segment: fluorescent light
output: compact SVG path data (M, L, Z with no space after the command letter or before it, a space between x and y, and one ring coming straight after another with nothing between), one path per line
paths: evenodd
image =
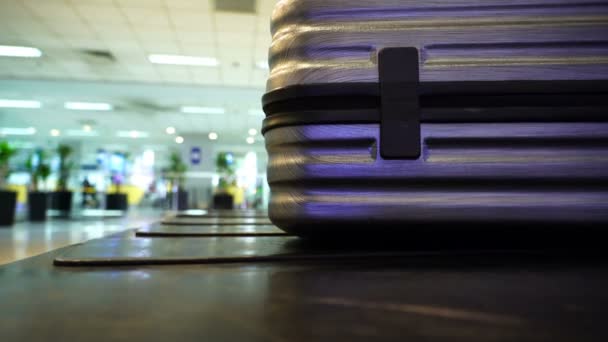
M92 131L92 129L91 125L86 124L84 125L83 126L83 131L88 132Z
M176 133L176 129L173 127L167 127L166 129L166 133L170 135L174 134Z
M57 129L51 129L50 132L51 136L55 137L60 136L60 131Z
M19 128L3 127L5 128L0 128L0 135L32 135L36 134L36 129L33 127L23 128Z
M98 136L98 133L95 131L74 130L73 130L68 130L67 133L68 136L85 137L91 137Z
M249 134L249 135L253 136L257 134L257 130L254 128L250 128L248 132Z
M248 144L252 144L256 141L255 140L254 138L250 136L251 137L247 137L246 140L246 141Z
M83 102L65 102L65 104L64 105L66 109L75 110L81 110L102 111L108 111L113 109L113 105L106 103Z
M250 114L248 115L259 116L265 116L265 114L263 110L259 109L250 109L248 113Z
M267 61L265 60L261 61L259 61L256 63L256 67L260 69L267 70L269 70L269 66Z
M188 106L182 106L181 108L181 112L191 114L223 114L225 113L225 109L220 107L210 107Z
M182 144L184 142L184 138L180 136L178 136L175 138L175 142L178 144Z
M0 45L0 56L13 57L29 57L27 58L36 57L41 57L42 53L39 49L31 47L15 46L10 46Z
M157 64L181 65L198 66L205 66L214 67L219 65L219 61L215 58L207 57L190 56L180 55L158 54L152 54L148 56L149 62Z
M217 140L218 138L218 134L214 132L210 132L208 136L209 139L212 140Z
M131 130L129 131L118 131L116 134L117 137L127 138L131 138L135 139L140 138L145 138L149 137L149 133L141 131Z
M0 99L0 107L7 108L33 108L31 109L41 108L42 104L38 101L28 100L16 100L4 99Z

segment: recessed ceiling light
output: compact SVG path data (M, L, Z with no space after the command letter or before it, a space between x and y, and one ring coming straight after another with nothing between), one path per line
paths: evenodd
M96 131L74 130L68 130L67 133L68 136L85 137L89 137L98 136L98 134Z
M131 138L135 139L140 138L146 138L150 135L146 132L138 131L134 130L130 130L128 131L118 131L116 134L117 137L126 138Z
M180 136L178 136L175 138L175 142L178 144L182 144L184 142L184 138Z
M84 125L83 126L83 131L88 132L92 131L92 127L90 125L86 124Z
M218 134L214 132L210 132L208 136L209 139L212 140L217 140L218 138Z
M259 109L251 109L248 111L249 115L258 116L264 116L265 114L263 110Z
M81 110L102 111L108 111L113 109L113 105L106 103L83 102L65 102L65 104L64 105L66 109L75 110Z
M33 127L23 128L19 128L3 127L5 128L0 128L0 135L32 135L36 134L36 129Z
M191 114L223 114L225 113L225 109L220 107L210 107L188 106L182 106L181 108L181 112Z
M254 128L250 128L248 132L249 134L249 135L253 136L257 134L257 130Z
M7 108L30 108L32 109L41 108L42 106L41 102L37 101L29 100L16 100L4 99L0 99L0 107Z
M51 136L55 137L60 136L60 131L57 129L51 129L50 132Z
M28 58L37 57L41 57L43 53L39 49L31 47L15 46L10 46L0 45L0 56L13 57L24 57Z
M261 61L259 61L256 63L256 67L259 69L265 70L269 70L269 66L267 61L265 60Z
M176 133L176 129L173 127L167 127L166 129L166 133L171 135Z
M158 54L150 54L148 57L149 62L156 64L182 65L195 66L205 66L214 67L219 65L219 61L215 58L209 57L189 56L183 55Z
M246 141L248 144L252 144L256 141L255 140L254 138L250 136L251 137L247 137L246 140Z

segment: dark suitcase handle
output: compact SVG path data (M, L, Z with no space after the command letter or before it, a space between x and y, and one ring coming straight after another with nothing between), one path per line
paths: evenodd
M478 103L481 96L497 106L505 106L514 103L533 106L548 102L558 104L586 93L606 94L608 81L479 81L457 82L432 82L420 83L419 78L419 54L416 47L389 47L379 50L377 59L378 63L380 106L380 131L379 152L383 159L419 159L421 152L421 107L440 103L465 102L470 101L472 96ZM583 97L578 102L589 100Z
M421 145L419 95L419 67L418 50L412 47L398 48L383 48L378 53L378 67L381 105L380 112L380 155L385 159L418 159L421 152Z

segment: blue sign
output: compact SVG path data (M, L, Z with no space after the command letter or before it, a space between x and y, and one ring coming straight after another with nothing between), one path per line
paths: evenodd
M202 156L201 149L198 147L192 147L191 150L190 154L191 164L194 165L199 165L201 161Z

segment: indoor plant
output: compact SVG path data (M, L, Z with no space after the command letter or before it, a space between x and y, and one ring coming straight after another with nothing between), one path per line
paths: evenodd
M44 221L46 218L46 214L48 207L48 196L47 192L41 190L41 184L45 184L50 174L50 167L46 160L46 156L43 150L36 150L26 162L26 167L30 174L30 190L28 193L28 216L31 221Z
M106 193L106 210L120 210L124 211L128 210L128 197L126 193L122 193L122 186L125 178L124 169L120 172L116 171L112 173L111 178L111 182L114 188L114 193ZM130 154L128 153L116 153L122 156L126 162L129 158Z
M14 222L16 203L17 196L15 192L6 190L6 180L10 172L9 163L10 159L15 155L16 151L7 141L0 141L0 226L8 226L13 224Z
M213 209L234 209L234 196L227 191L231 183L231 178L233 178L235 173L234 168L233 158L231 153L219 152L216 158L216 169L220 177L219 179L217 192L213 195Z
M181 156L177 151L170 154L169 166L167 170L169 179L171 180L173 189L171 195L171 207L178 210L188 210L188 193L184 187L184 182L185 180L184 175L187 170L187 165L183 161Z
M56 149L59 158L58 173L58 178L56 190L51 195L51 209L58 211L60 216L67 217L70 215L72 204L73 193L68 188L68 181L70 176L70 172L74 165L70 158L73 152L72 146L61 144Z

